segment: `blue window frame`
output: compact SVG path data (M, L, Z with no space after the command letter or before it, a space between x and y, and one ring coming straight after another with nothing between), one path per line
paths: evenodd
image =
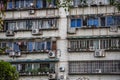
M33 42L28 42L27 46L28 50L28 51L32 52L33 50Z
M19 52L20 50L19 45L16 43L14 43L14 50L15 52Z
M100 26L106 26L106 17L100 17Z
M72 28L77 27L81 27L82 25L82 20L80 19L71 19L71 26Z
M41 47L42 45L41 50L43 50L45 49L45 42L41 42Z
M51 50L51 42L47 42L46 48L47 47L46 49L49 50Z
M107 16L107 26L115 25L114 24L114 17L112 16Z
M21 1L17 0L15 2L15 8L20 8L20 2Z
M98 18L89 18L87 22L87 25L90 26L94 26L98 27L99 25L99 23Z
M36 8L42 8L43 6L42 2L43 4L43 1L41 0L37 0L36 3Z
M41 50L42 48L42 43L40 42L38 42L38 50Z
M115 16L114 21L115 25L120 25L120 16Z
M12 9L13 3L12 5L12 0L10 0L7 5L7 9Z

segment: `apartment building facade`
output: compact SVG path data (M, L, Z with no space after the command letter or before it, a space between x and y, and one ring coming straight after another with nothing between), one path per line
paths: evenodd
M20 76L20 80L120 80L120 23L120 14L116 7L111 5L111 0L74 0L71 2L70 11L65 11L63 7L57 8L56 0L51 0L51 2L44 0L10 0L7 3L6 16L2 16L4 20L4 24L3 28L0 32L0 47L7 47L4 54L0 54L0 60L8 61L14 66L15 66Z

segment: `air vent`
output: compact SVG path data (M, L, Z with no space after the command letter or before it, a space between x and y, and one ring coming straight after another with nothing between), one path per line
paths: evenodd
M10 30L7 30L6 32L6 36L14 36L14 31Z

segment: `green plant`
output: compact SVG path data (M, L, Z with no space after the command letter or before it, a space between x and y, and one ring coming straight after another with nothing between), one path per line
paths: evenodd
M44 70L45 72L49 72L49 68L47 67L45 67Z
M17 69L10 64L10 63L2 61L0 61L0 80L18 80L19 76L17 71L15 70Z
M110 0L110 5L111 5L115 6L118 10L119 12L120 10L120 1Z
M33 74L37 74L38 73L37 69L32 69L31 72Z

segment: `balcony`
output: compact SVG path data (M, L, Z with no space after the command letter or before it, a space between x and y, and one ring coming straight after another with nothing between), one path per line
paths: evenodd
M8 11L6 12L6 16L4 18L5 20L9 20L13 19L11 20L16 19L29 19L34 18L32 19L39 18L47 18L45 17L49 18L54 17L59 17L59 13L58 9L45 9L41 10L37 9L32 10L34 9L30 10L24 10L20 11L22 10L16 11Z

